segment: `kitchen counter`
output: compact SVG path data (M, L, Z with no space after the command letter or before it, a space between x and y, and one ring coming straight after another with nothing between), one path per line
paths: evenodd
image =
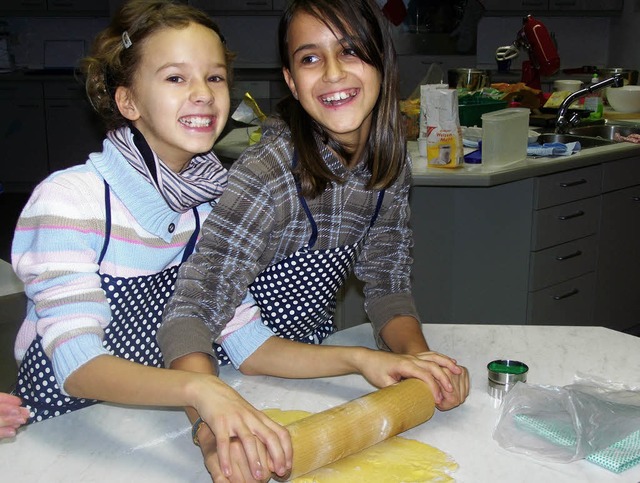
M487 392L487 363L498 358L513 358L529 365L528 383L561 386L572 383L576 372L632 384L640 382L640 338L597 327L494 326L490 325L428 325L423 327L433 348L455 357L469 369L472 386L470 395L465 404L451 411L436 413L431 420L403 434L436 447L450 455L460 467L452 476L459 482L538 482L571 483L640 482L640 465L617 475L583 460L568 464L547 463L502 449L491 437L500 409ZM210 482L198 450L190 441L190 426L181 410L139 409L101 404L23 428L15 439L0 443L0 472L7 481L38 482L94 481ZM289 380L258 376L244 376L229 367L223 367L220 376L258 408L297 409L318 412L356 398L373 390L361 377L355 375L315 380ZM373 346L371 327L365 324L336 333L327 340L329 344Z
M413 186L468 186L487 187L567 170L589 166L640 154L640 145L631 143L618 143L585 149L569 156L543 157L534 158L529 157L523 161L509 163L502 166L490 166L466 164L456 169L446 168L428 167L426 158L419 156L417 142L409 141L407 145L413 161Z
M498 167L489 167L481 164L477 165L466 164L460 168L452 169L432 167L427 166L426 158L419 156L417 142L408 140L407 147L413 161L413 186L453 186L488 187L528 178L576 168L584 167L640 154L640 145L629 143L618 143L585 149L569 156L529 158L523 161L506 164ZM238 128L231 131L214 146L214 151L220 156L231 159L237 159L247 146L249 133L256 128Z

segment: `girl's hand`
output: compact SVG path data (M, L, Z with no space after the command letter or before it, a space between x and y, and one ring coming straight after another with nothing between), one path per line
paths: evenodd
M465 366L457 366L463 371L459 374L449 373L449 378L453 387L453 391L442 391L441 393L443 397L442 402L435 405L439 410L444 411L454 408L463 403L468 395L470 387L468 372ZM446 374L449 370L447 368L443 368Z
M272 472L283 477L292 466L292 447L288 431L246 401L235 391L216 377L212 376L205 379L208 384L195 390L197 404L193 406L209 427L202 427L198 434L210 431L211 438L203 452L207 468L214 477L219 476L215 481L226 481L222 477L230 481L243 481L238 473L251 475L255 481L268 480ZM211 455L217 454L217 458Z
M442 410L452 408L463 403L468 394L468 374L466 368L457 365L455 360L435 352L424 352L416 355L398 354L373 350L366 350L357 364L358 371L372 384L377 387L385 387L406 378L417 378L422 380L430 387L437 407Z
M232 473L228 478L221 469L218 456L215 437L208 427L204 426L199 433L199 439L201 448L206 466L212 478L215 483L259 483L268 482L271 478L271 472L261 479L256 479L249 469L249 464L246 458L246 454L241 442L236 438L232 438L230 444L230 452L232 464ZM265 447L256 437L256 442L260 458L264 463L264 468L267 468L267 452Z
M5 438L14 437L18 427L26 423L29 417L29 411L26 407L21 407L21 401L18 397L5 393L0 393L0 439Z

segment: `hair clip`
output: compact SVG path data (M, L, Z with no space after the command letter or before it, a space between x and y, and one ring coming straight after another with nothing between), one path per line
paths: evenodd
M127 31L124 31L122 34L122 42L125 49L127 49L132 46L132 42Z

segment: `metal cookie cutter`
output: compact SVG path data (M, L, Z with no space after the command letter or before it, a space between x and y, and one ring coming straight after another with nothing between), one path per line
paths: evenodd
M488 373L488 391L491 396L499 400L518 382L525 383L527 379L528 367L524 362L506 359L504 360L494 360L487 365Z

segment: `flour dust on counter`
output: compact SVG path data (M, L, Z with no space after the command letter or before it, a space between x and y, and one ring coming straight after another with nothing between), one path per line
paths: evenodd
M374 481L378 483L399 483L452 482L456 481L451 475L458 467L457 463L447 454L436 448L415 440L395 436L364 450L291 480L296 483L369 483ZM262 411L278 423L286 425L313 414L305 411L297 410L266 409Z

